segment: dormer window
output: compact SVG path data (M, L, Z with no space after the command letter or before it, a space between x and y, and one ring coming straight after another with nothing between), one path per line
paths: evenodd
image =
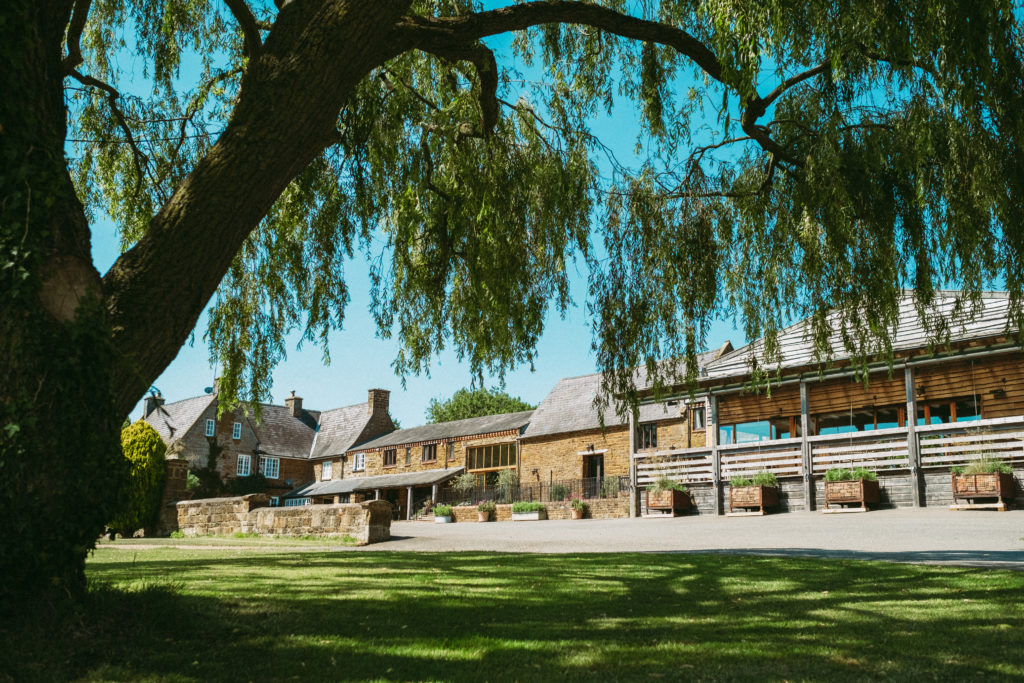
M232 430L232 439L237 440L241 439L241 434L242 426L240 422L234 422Z
M205 437L213 437L215 434L215 420L211 419L207 419L205 427Z

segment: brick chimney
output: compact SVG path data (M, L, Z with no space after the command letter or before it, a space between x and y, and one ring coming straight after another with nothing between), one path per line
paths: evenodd
M302 413L302 398L295 395L295 391L293 389L290 396L285 399L285 404L293 417L299 418Z
M368 414L388 415L389 399L390 391L383 389L370 389L368 393Z
M143 417L148 417L154 410L163 405L165 401L160 392L158 392L154 395L149 395L144 398L144 412Z

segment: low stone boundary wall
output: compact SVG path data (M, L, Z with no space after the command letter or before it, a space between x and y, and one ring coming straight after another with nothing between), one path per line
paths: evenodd
M583 518L605 519L629 517L629 497L606 499L595 499L586 501L587 509ZM552 520L559 519L571 519L571 505L568 501L544 502L547 512L547 518ZM453 506L454 522L478 522L477 506ZM498 504L495 511L491 516L491 520L502 521L508 521L512 519L511 504Z
M290 507L268 507L269 499L265 494L250 494L245 496L177 502L176 506L179 530L187 536L246 534L251 533L270 536L302 536L309 535L333 537L352 536L360 546L390 539L391 505L384 501L372 501L356 504L311 505Z

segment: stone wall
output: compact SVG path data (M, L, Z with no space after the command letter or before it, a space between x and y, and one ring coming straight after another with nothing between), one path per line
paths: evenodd
M251 494L244 496L179 502L176 506L179 530L187 536L246 534L251 533L272 536L300 536L309 535L335 537L353 536L360 545L387 540L390 536L391 506L382 500L357 504L315 505L288 507L267 507L268 497L264 494Z
M599 429L540 437L522 441L520 451L520 479L523 485L546 483L551 480L570 480L583 478L583 452L605 450L604 459L605 476L629 476L629 431L627 426L610 427L603 433Z
M629 497L588 500L584 518L604 519L629 517ZM547 513L547 518L552 520L561 519L571 519L571 504L567 501L544 503ZM452 508L454 522L478 522L478 515L476 506L456 506ZM490 520L499 521L508 521L512 519L511 504L498 504Z

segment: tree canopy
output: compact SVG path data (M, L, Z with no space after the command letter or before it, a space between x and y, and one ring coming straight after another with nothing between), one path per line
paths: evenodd
M482 387L475 389L460 388L449 399L431 398L425 414L428 423L446 422L455 420L531 410L536 407L495 387L489 389Z
M820 355L833 324L852 354L886 353L901 289L912 288L921 316L939 342L944 328L927 315L936 288L956 288L968 313L982 289L999 283L1009 291L1012 321L1019 327L1024 266L1024 118L1019 1L1003 0L879 2L875 0L596 0L533 0L501 6L460 0L6 0L0 14L0 268L5 299L0 311L0 450L12 473L0 517L27 521L35 512L15 501L73 500L67 483L40 480L41 459L81 441L65 481L107 462L119 422L187 340L211 297L209 341L223 367L222 396L262 400L291 331L321 345L342 324L349 295L342 265L357 252L374 264L372 290L378 332L402 343L394 366L399 373L423 372L441 349L452 347L480 378L533 360L546 315L571 305L567 273L574 264L588 274L594 347L608 387L630 398L633 367L646 362L655 385L693 373L712 319L735 315L748 338L766 336L770 365L777 329L795 317L811 316ZM26 521L23 534L48 548L31 557L82 557L109 495L93 490L80 501L98 512L65 537L41 538ZM639 111L635 162L623 163L593 131L594 117L617 108ZM106 274L98 273L89 254L90 218L108 213L122 230L125 252ZM13 547L2 562L23 576L51 577L48 570L13 560L27 553ZM65 579L80 580L81 562L66 567Z

